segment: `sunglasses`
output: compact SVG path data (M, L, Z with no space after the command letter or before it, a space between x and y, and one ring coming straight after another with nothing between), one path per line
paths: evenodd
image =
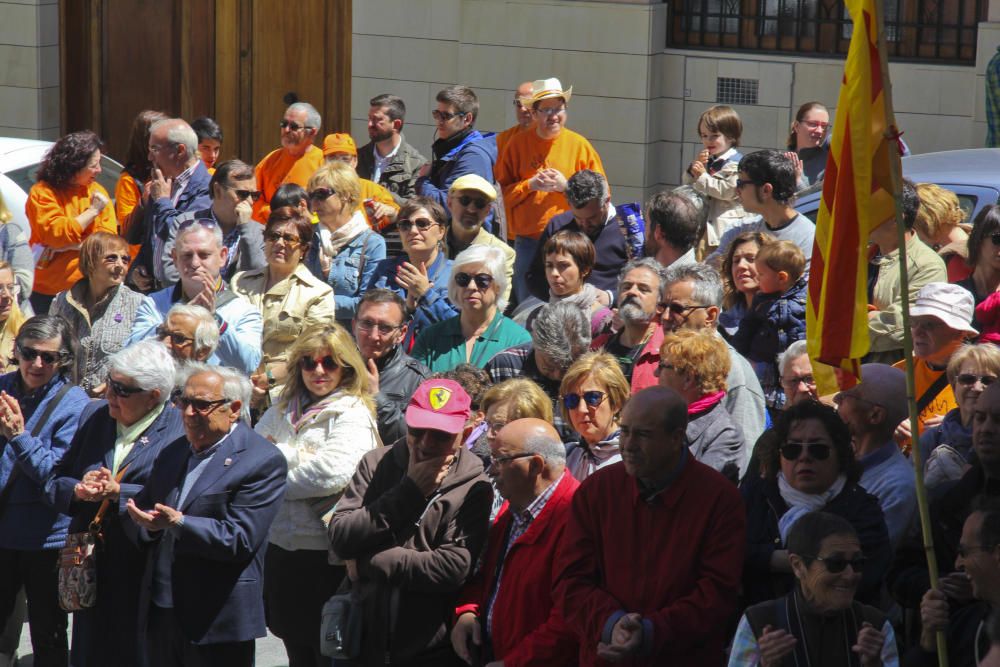
M804 449L809 457L815 460L820 461L828 459L830 456L832 448L830 445L822 443L812 443L806 444L802 443L788 442L780 447L780 453L783 458L789 461L794 461L799 459Z
M33 348L17 346L21 359L30 363L34 362L37 358L41 358L44 364L51 365L64 359L66 355L64 352L56 352L40 351Z
M483 273L479 273L472 275L462 272L454 274L455 283L460 287L464 288L469 286L473 281L478 289L485 291L493 284L494 279L491 275Z
M414 226L421 232L429 230L432 226L440 224L432 220L424 218L414 220L404 219L397 221L397 226L400 231L404 233L407 233L412 230Z
M581 399L589 407L596 408L603 402L606 397L606 393L596 390L582 392L582 395L578 393L567 394L562 397L564 406L569 410L575 409L579 406Z
M169 338L171 343L175 346L181 346L185 344L193 342L195 338L188 337L181 333L171 331L164 325L159 325L156 329L156 335L158 339Z
M488 206L490 202L485 198L466 196L464 195L457 198L462 207L469 207L471 206L478 210L482 210Z
M670 302L668 303L662 303L659 305L671 313L679 316L684 315L692 310L709 307L708 305L698 304L690 305L686 306L677 302Z
M137 387L133 387L126 385L121 382L114 380L109 376L107 376L106 381L108 388L116 395L122 398L127 398L131 396L147 390Z
M230 399L224 399L211 400L192 398L181 394L174 397L173 401L175 406L182 411L190 407L197 413L202 415L206 415L217 407L232 402Z
M995 376L989 375L982 376L973 374L961 374L956 377L959 384L966 386L973 386L978 381L985 387L990 385L998 379Z
M314 129L304 125L300 125L292 121L282 120L279 124L281 129L287 129L293 132L298 131L302 129Z
M458 116L463 116L463 113L452 113L436 110L431 111L432 118L436 121L449 121Z
M250 198L254 202L258 201L262 195L262 191L253 190L237 189L227 186L234 192L239 200L243 200Z
M302 243L301 239L297 236L289 234L274 232L270 232L265 234L264 235L264 240L270 242L275 243L280 240L289 245L297 245Z
M130 263L131 259L129 255L125 254L109 254L104 256L103 261L110 264L119 263L123 264L127 267Z
M336 193L332 188L320 187L309 192L307 196L310 201L323 201L336 194Z
M844 571L849 564L854 572L859 573L863 571L867 560L864 556L858 555L851 559L847 559L842 557L813 557L814 560L821 562L829 573L836 574Z
M332 373L337 370L340 366L336 360L335 361L331 355L327 355L318 360L310 357L304 357L300 358L299 363L302 368L307 371L314 371L318 366L322 365L324 371Z
M745 179L737 179L736 186L737 189L740 189L748 185L753 185L758 186L762 184L753 180Z
M180 223L177 228L178 232L187 229L194 225L198 225L208 229L215 229L218 225L212 218L194 218Z

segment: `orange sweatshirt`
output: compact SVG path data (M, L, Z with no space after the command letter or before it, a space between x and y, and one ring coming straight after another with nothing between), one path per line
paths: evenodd
M117 235L117 224L113 207L108 204L84 230L75 219L90 206L92 192L97 191L107 196L107 192L97 181L86 187L73 186L57 191L44 182L39 182L31 187L25 209L31 228L31 245L41 244L46 247L36 266L34 286L34 291L46 295L55 295L71 286L83 277L78 268L79 260L79 244L95 231L102 231Z
M263 158L256 166L255 173L258 189L263 195L253 205L253 218L262 224L266 224L270 211L270 201L279 187L286 183L295 183L305 187L313 174L323 163L323 150L311 145L304 155L298 158L292 158L284 148L276 149Z
M499 163L503 156L504 149L512 138L522 132L526 129L519 125L515 125L501 132L496 135L497 155L497 162ZM529 126L527 129L533 129L533 126Z
M132 223L131 215L141 199L141 195L134 179L127 173L123 171L116 185L115 192L115 211L120 233L123 237ZM129 245L129 255L134 259L138 254L142 244Z
M508 141L496 171L496 178L502 189L510 237L524 236L534 238L539 237L550 218L569 209L564 193L534 191L529 188L528 183L540 169L554 168L560 171L567 179L581 169L591 169L604 175L603 165L597 152L584 137L568 129L564 128L554 140L542 140L535 131L520 132Z
M389 206L398 211L400 207L394 200L391 193L385 188L379 184L367 179L359 178L361 185L361 205L360 209L365 216L370 227L377 230L380 228L369 216L363 205L364 201L371 199Z

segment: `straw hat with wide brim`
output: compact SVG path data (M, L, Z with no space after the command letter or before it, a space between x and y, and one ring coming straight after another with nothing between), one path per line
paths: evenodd
M565 90L563 90L561 82L556 78L547 78L549 79L537 80L532 83L532 91L530 95L521 98L522 104L529 108L539 101L550 98L561 97L568 103L572 95L572 86Z

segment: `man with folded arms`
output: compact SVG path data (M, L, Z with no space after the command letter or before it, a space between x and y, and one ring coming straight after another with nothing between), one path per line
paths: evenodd
M504 426L490 446L491 462L489 473L507 503L491 527L483 564L476 576L462 592L451 637L455 652L469 664L484 664L488 660L510 667L544 664L551 667L575 664L578 649L575 637L562 620L552 600L553 557L562 538L569 512L570 502L579 484L565 468L565 446L552 425L540 419L518 419Z

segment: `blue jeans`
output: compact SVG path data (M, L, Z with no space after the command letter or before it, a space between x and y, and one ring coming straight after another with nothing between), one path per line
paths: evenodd
M527 275L539 246L539 240L523 236L518 236L514 243L514 249L516 254L514 266L514 278L513 291L517 303L523 303L530 295L527 280Z

